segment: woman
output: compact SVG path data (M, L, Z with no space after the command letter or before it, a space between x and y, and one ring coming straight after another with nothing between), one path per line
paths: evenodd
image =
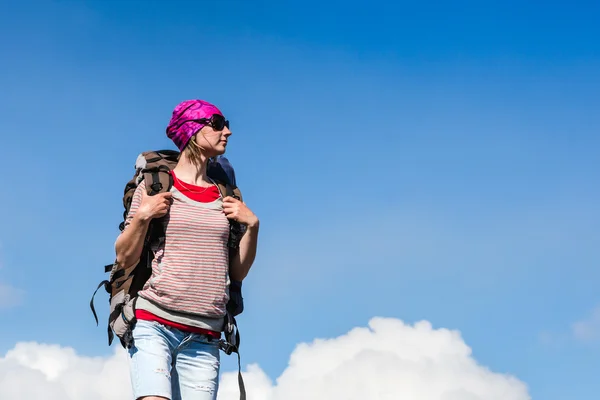
M143 180L135 191L124 229L115 244L117 262L121 265L132 265L139 259L148 227L153 219L164 217L166 231L164 243L157 244L152 268L152 276L138 295L136 306L136 324L133 330L134 345L129 351L132 387L135 399L154 400L214 400L217 395L220 359L218 343L223 325L230 279L242 281L249 272L256 254L259 221L255 214L242 202L232 197L222 197L217 186L207 175L208 160L224 153L231 134L229 123L218 108L202 100L189 100L177 105L167 129L167 135L181 151L180 160L172 171L173 189L169 192L148 197ZM231 254L227 245L230 218L247 227L238 249Z

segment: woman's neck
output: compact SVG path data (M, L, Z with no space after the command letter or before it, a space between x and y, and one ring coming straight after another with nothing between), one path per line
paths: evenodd
M186 183L198 186L205 186L205 184L212 184L207 175L207 169L208 159L203 159L199 165L192 163L183 153L173 171L177 179Z

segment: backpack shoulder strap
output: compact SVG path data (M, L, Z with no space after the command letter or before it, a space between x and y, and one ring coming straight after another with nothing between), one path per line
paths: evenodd
M243 201L242 194L239 188L232 185L226 182L219 181L215 179L214 180L223 198L228 196L233 197L241 201Z
M154 195L160 193L169 191L173 185L173 179L170 172L176 165L178 161L180 153L170 150L161 150L157 151L148 151L141 154L135 166L140 170L140 177L144 179L146 183L146 187L148 195Z
M124 210L123 215L123 220L119 226L121 232L124 228L124 222L130 209L132 198L137 187L142 181L146 182L147 191L149 195L154 195L161 192L170 190L172 186L172 178L168 171L174 168L178 161L179 157L179 153L171 150L160 150L156 151L145 151L138 155L135 164L135 172L133 176L127 183L124 190L123 201Z
M209 163L207 172L210 178L216 182L220 192L223 197L231 196L236 198L241 201L243 201L241 191L237 186L235 180L235 174L231 165L227 159L222 157L217 161L213 161Z

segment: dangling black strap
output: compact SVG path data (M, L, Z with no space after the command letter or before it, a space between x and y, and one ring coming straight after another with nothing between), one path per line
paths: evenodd
M221 339L219 342L219 348L228 355L235 352L238 358L238 383L240 391L240 400L246 400L246 392L241 370L241 357L239 352L240 338L239 331L237 328L237 323L234 317L229 312L226 316L225 329L225 339Z
M107 330L108 338L108 342L109 346L111 345L114 338L114 334L109 323Z
M240 400L246 400L246 392L244 383L243 378L241 372L241 359L240 355L238 351L236 351L236 352L238 359L238 383L240 390Z
M238 384L240 391L240 400L246 400L246 392L242 374L241 371L241 357L238 348L234 345L225 340L220 340L219 345L220 349L228 355L232 353L236 353L238 360ZM240 337L237 335L236 333L236 337Z
M104 286L105 290L109 293L110 293L110 282L107 280L101 281L97 288L93 294L91 299L90 302L90 306L97 324L99 323L96 311L93 302L95 296L97 292L100 288Z

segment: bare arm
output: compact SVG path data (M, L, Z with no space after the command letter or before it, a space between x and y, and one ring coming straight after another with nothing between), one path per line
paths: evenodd
M138 262L141 256L146 235L151 221L155 218L159 218L166 215L170 207L172 194L170 192L162 193L153 196L149 196L146 191L143 181L136 190L133 196L130 211L126 221L125 228L115 243L116 261L118 264L126 268L131 266Z
M240 241L239 247L237 250L230 252L230 266L229 271L231 279L241 281L245 278L254 262L256 256L259 230L259 221L255 214L242 202L232 197L226 197L223 201L223 207L227 218L235 220L247 227L246 231Z
M116 262L120 265L126 268L139 261L150 222L150 219L145 219L137 214L133 216L129 225L117 239L115 244L116 258Z
M248 225L244 235L240 241L239 248L230 254L230 273L231 279L241 281L246 277L256 257L258 239L259 225L258 220L255 225Z

